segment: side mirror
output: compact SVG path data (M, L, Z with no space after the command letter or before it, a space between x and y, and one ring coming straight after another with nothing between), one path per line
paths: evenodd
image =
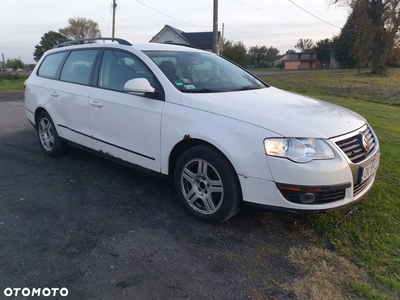
M150 84L148 80L144 78L135 78L126 82L124 86L124 91L127 93L136 95L140 95L142 96L148 93L151 94L155 92L155 90Z

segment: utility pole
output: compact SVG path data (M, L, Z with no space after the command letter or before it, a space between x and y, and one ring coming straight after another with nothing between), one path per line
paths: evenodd
M115 19L116 9L117 5L116 0L113 0L113 13L112 28L112 39L116 38L115 37Z
M4 53L2 53L2 57L4 68L6 68L5 60L4 55ZM0 63L1 65L1 61ZM3 72L3 71L2 70L2 72Z
M214 1L213 20L213 52L217 54L219 54L219 50L218 31L218 0L212 0Z
M220 50L220 54L221 56L223 55L224 45L224 32L225 28L224 30L225 27L223 22L222 27L221 38L222 42L222 46Z

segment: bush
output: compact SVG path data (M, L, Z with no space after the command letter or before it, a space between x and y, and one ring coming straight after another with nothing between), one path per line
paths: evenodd
M4 73L0 74L0 80L20 80L24 78L25 78L22 74L22 76L18 74L13 74Z

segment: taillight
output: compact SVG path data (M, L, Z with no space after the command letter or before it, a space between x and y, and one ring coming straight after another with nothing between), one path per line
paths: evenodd
M24 85L24 90L26 90L26 87L28 79L27 78L24 82L23 87Z

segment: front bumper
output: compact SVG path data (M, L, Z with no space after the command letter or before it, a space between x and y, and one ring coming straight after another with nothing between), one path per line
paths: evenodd
M245 204L265 209L281 211L293 213L316 213L336 211L352 205L361 200L372 188L375 180L376 174L374 174L366 180L361 191L358 191L356 198L353 196L357 185L351 184L345 191L344 199L332 202L319 204L303 204L291 202L284 198L284 197L277 187L276 182L261 179L241 176L239 178L242 188Z
M345 135L333 138L328 141L335 154L335 158L330 160L317 160L302 164L296 164L286 159L271 157L266 158L272 176L272 180L256 178L250 176L238 175L242 187L243 197L246 204L250 204L269 209L291 212L304 213L325 212L338 210L351 205L360 200L371 190L375 180L380 157L380 150L378 141L372 129L366 124L361 128ZM375 145L357 162L342 149L348 149L337 144L343 141L347 141L365 133L368 132L370 140ZM316 200L307 202L303 200L316 195Z

